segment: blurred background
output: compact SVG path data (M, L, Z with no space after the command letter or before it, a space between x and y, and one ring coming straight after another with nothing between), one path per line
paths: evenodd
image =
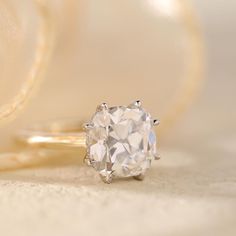
M111 233L115 235L210 235L235 235L236 203L236 159L235 91L236 31L236 1L210 0L99 0L56 0L49 1L43 0L1 0L0 5L0 184L0 227L6 235L95 235L105 235ZM29 124L41 121L66 117L73 117L82 122L86 121L94 111L97 105L105 101L111 105L127 104L140 98L145 106L153 115L161 120L161 124L157 131L162 159L154 164L144 182L120 181L108 186L104 185L93 171L82 165L83 149L73 153L55 152L48 158L38 150L29 150L25 147L16 146L13 137L19 129Z

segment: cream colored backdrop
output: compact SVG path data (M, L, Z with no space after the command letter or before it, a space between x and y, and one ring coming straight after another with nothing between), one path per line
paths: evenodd
M23 91L16 101L22 100L20 105L16 102L15 106L3 107L0 112L6 119L0 121L0 149L2 154L16 150L12 137L19 128L37 121L60 117L77 117L82 122L88 118L98 103L105 101L112 105L125 104L139 98L152 113L162 121L159 129L162 159L154 164L144 182L120 181L108 186L101 183L95 172L79 164L80 154L74 152L72 162L68 161L64 153L56 154L53 163L0 173L0 226L2 235L58 235L130 235L235 235L236 190L235 161L235 76L235 5L234 1L211 0L207 1L148 0L96 1L52 1L8 0L0 2L0 105L11 104L12 98L20 89L20 85L26 80L32 85L24 87ZM14 167L27 165L32 159L22 158L22 165L14 155L12 163ZM21 111L12 113L19 106ZM1 156L1 161L6 160L6 156ZM60 158L60 166L56 160Z

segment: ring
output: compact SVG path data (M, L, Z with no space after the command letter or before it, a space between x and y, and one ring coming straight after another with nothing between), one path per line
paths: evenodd
M17 135L17 140L32 146L37 146L47 148L72 148L85 147L87 150L84 160L98 172L102 180L106 183L111 183L114 178L118 178L133 177L138 180L143 180L146 172L150 168L152 160L158 160L159 156L157 152L156 143L156 135L153 127L159 124L159 120L153 119L149 113L141 107L141 101L136 101L128 106L119 106L109 107L105 102L98 106L96 111L89 122L83 125L84 132L82 131L80 122L55 122L45 126L37 126L20 131Z

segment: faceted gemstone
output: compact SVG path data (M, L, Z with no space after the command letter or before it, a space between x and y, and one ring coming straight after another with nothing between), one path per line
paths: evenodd
M156 136L153 127L153 123L150 114L140 107L138 106L132 105L127 107L123 106L111 107L112 108L98 110L93 117L90 123L92 128L87 131L87 135L88 157L93 167L102 175L107 178L111 172L115 176L123 177L136 176L144 173L150 167L151 161L156 156Z

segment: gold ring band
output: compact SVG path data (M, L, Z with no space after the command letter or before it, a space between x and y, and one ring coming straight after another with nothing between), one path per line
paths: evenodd
M81 124L76 121L64 121L60 122L54 122L49 124L43 125L38 125L22 130L16 134L16 139L20 142L32 146L51 148L67 148L65 147L73 148L82 147L86 148L86 133L81 131Z

